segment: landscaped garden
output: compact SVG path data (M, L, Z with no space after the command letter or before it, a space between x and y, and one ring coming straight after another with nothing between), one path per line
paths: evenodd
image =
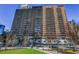
M0 54L47 54L44 52L38 51L34 49L30 48L25 48L21 49L17 49L5 50L0 50Z

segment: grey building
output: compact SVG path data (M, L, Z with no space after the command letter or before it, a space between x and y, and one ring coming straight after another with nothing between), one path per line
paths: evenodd
M42 19L42 9L40 8L27 8L25 9L18 9L16 10L14 19L11 31L12 31L12 33L16 34L17 38L17 44L23 45L24 43L23 44L24 38L24 36L26 36L30 39L36 36L40 33L42 33L42 23L41 25ZM35 34L36 34L36 35L35 36Z
M67 39L69 40L70 39L69 34L68 26L68 22L66 14L64 7L65 6L34 6L31 8L25 8L25 5L21 7L24 7L20 9L18 9L16 10L13 22L11 32L12 30L12 33L16 34L17 40L17 45L21 46L25 46L31 44L29 43L33 44L35 42L37 44L52 44L52 42L56 40L57 38L57 40L62 39L66 40Z

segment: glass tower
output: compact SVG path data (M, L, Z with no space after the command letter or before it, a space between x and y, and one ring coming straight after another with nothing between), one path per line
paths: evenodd
M5 26L4 25L0 25L0 33L1 35L4 31Z

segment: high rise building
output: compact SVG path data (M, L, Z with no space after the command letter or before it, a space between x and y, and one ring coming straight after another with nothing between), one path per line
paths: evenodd
M77 31L78 41L77 39L79 45L79 23L77 26Z
M2 34L4 34L5 25L4 27L4 25L0 25L0 47L4 46L3 45L3 38Z
M5 26L4 25L0 25L0 34L3 34Z
M25 41L24 37L28 38L27 39L26 41L28 40L30 41L31 39L31 42L35 41L37 45L38 44L52 44L54 40L58 39L62 39L63 40L68 39L68 40L70 39L69 35L68 24L66 13L64 6L34 6L31 8L17 9L15 13L14 20L13 19L12 30L11 28L12 33L16 34L18 42L17 43L17 44L22 45L23 45Z

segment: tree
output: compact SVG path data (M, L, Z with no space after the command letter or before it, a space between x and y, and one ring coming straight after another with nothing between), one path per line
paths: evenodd
M23 45L25 48L28 44L29 40L28 35L29 37L28 31L24 31L23 36Z
M4 48L6 44L6 36L7 38L5 30L2 35L3 44Z

